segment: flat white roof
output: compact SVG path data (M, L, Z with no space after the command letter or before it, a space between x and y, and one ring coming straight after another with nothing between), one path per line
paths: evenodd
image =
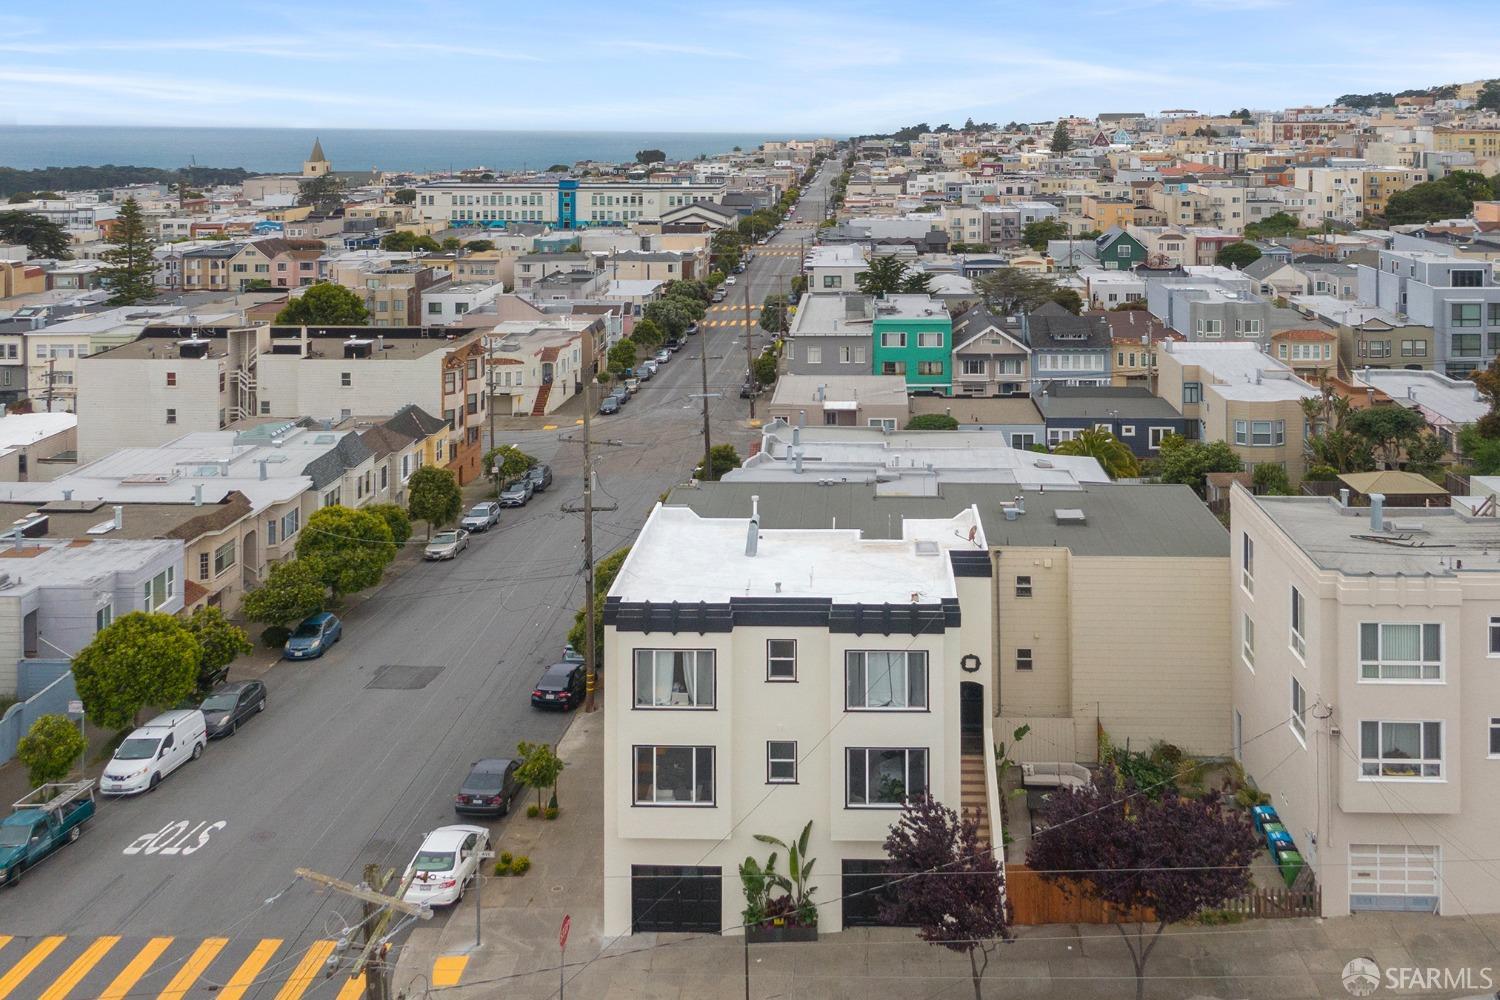
M77 427L76 414L54 412L49 413L14 414L0 417L0 448L23 447L50 436Z
M1317 397L1318 391L1308 383L1296 377L1289 367L1261 351L1256 345L1247 343L1208 344L1199 342L1164 341L1166 352L1185 365L1196 365L1212 377L1214 390L1223 398L1243 400L1284 400Z
M1398 369L1356 369L1355 380L1382 390L1401 405L1418 408L1456 425L1472 423L1487 413L1489 408L1472 381L1453 379L1434 371Z
M864 248L856 244L815 245L808 250L808 267L865 266L867 262Z
M643 528L608 595L632 602L726 602L733 597L825 597L839 603L930 603L958 595L947 550L987 551L977 509L969 508L950 518L904 521L902 539L865 539L857 529L759 529L755 555L746 555L750 524L749 510L744 518L704 518L687 508L657 506ZM919 542L932 554L918 554Z

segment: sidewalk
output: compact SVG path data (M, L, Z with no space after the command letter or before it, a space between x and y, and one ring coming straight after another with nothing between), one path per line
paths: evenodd
M577 716L558 747L568 765L560 783L561 816L554 822L528 819L521 808L497 827L495 850L529 855L534 868L522 878L490 879L482 888L483 944L474 948L475 893L471 892L443 927L421 926L401 948L393 984L409 997L440 996L466 1000L542 1000L559 995L557 932L564 913L571 915L566 996L591 1000L743 1000L746 951L741 937L642 934L605 943L600 936L602 901L602 712ZM1500 917L1448 918L1414 914L1372 914L1343 919L1247 921L1236 925L1170 928L1152 953L1146 995L1153 1000L1218 997L1287 1000L1349 997L1340 980L1345 963L1367 955L1385 969L1399 966L1468 969L1475 988L1400 992L1381 987L1376 996L1458 996L1483 992L1482 968L1500 985ZM919 941L909 930L878 928L829 933L816 943L751 946L749 955L751 1000L794 997L809 1000L965 1000L973 995L966 957ZM1018 928L1017 940L996 951L985 980L985 997L1113 998L1134 996L1133 969L1117 929L1111 926L1056 925ZM448 975L434 977L434 963L441 958Z

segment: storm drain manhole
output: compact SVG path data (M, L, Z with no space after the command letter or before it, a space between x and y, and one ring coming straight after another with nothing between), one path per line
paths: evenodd
M377 670L374 677L364 686L368 689L401 690L419 690L428 685L442 670L442 666L422 665L382 665Z

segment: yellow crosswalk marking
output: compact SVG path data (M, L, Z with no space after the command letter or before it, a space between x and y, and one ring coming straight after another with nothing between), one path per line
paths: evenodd
M229 941L225 938L205 938L178 971L160 995L158 1000L181 1000L209 965Z
M12 940L11 936L7 935L0 935L0 949L2 949Z
M364 995L366 980L365 972L347 981L338 994L336 1000L360 1000Z
M96 939L40 997L39 1000L64 1000L70 992L112 948L121 939L117 936L106 936Z
M282 943L282 939L262 939L256 947L235 972L224 988L218 995L219 1000L240 1000L252 985L263 968Z
M14 966L0 979L0 1000L11 995L15 988L65 940L65 936L49 936L40 941Z
M159 937L151 939L119 974L100 996L99 1000L123 1000L151 966L174 940L172 937Z
M431 981L433 987L453 987L459 984L462 974L469 960L469 955L449 955L437 957L434 962Z
M318 940L310 947L301 961L276 996L274 1000L299 1000L312 984L327 957L332 952L335 942L331 940Z

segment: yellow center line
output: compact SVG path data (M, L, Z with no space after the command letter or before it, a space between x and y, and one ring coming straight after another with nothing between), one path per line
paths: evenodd
M239 1000L255 982L257 976L282 943L282 939L263 939L238 968L224 988L218 995L219 1000Z
M347 981L338 994L336 1000L360 1000L364 995L366 983L366 973L361 974Z
M227 938L207 938L202 941L159 996L158 1000L181 1000L203 972L228 942Z
M49 936L40 941L13 967L0 979L0 1000L11 995L17 986L58 947L64 942L66 936Z
M7 935L0 935L0 949L2 949L12 940L11 936Z
M335 943L331 940L318 940L310 947L290 977L274 1000L299 1000L310 986L322 967L324 961L332 951Z
M123 1000L135 985L173 941L173 937L159 937L151 939L119 974L100 996L99 1000Z
M64 1000L69 993L111 949L121 939L117 936L104 936L95 940L41 996L38 1000Z

